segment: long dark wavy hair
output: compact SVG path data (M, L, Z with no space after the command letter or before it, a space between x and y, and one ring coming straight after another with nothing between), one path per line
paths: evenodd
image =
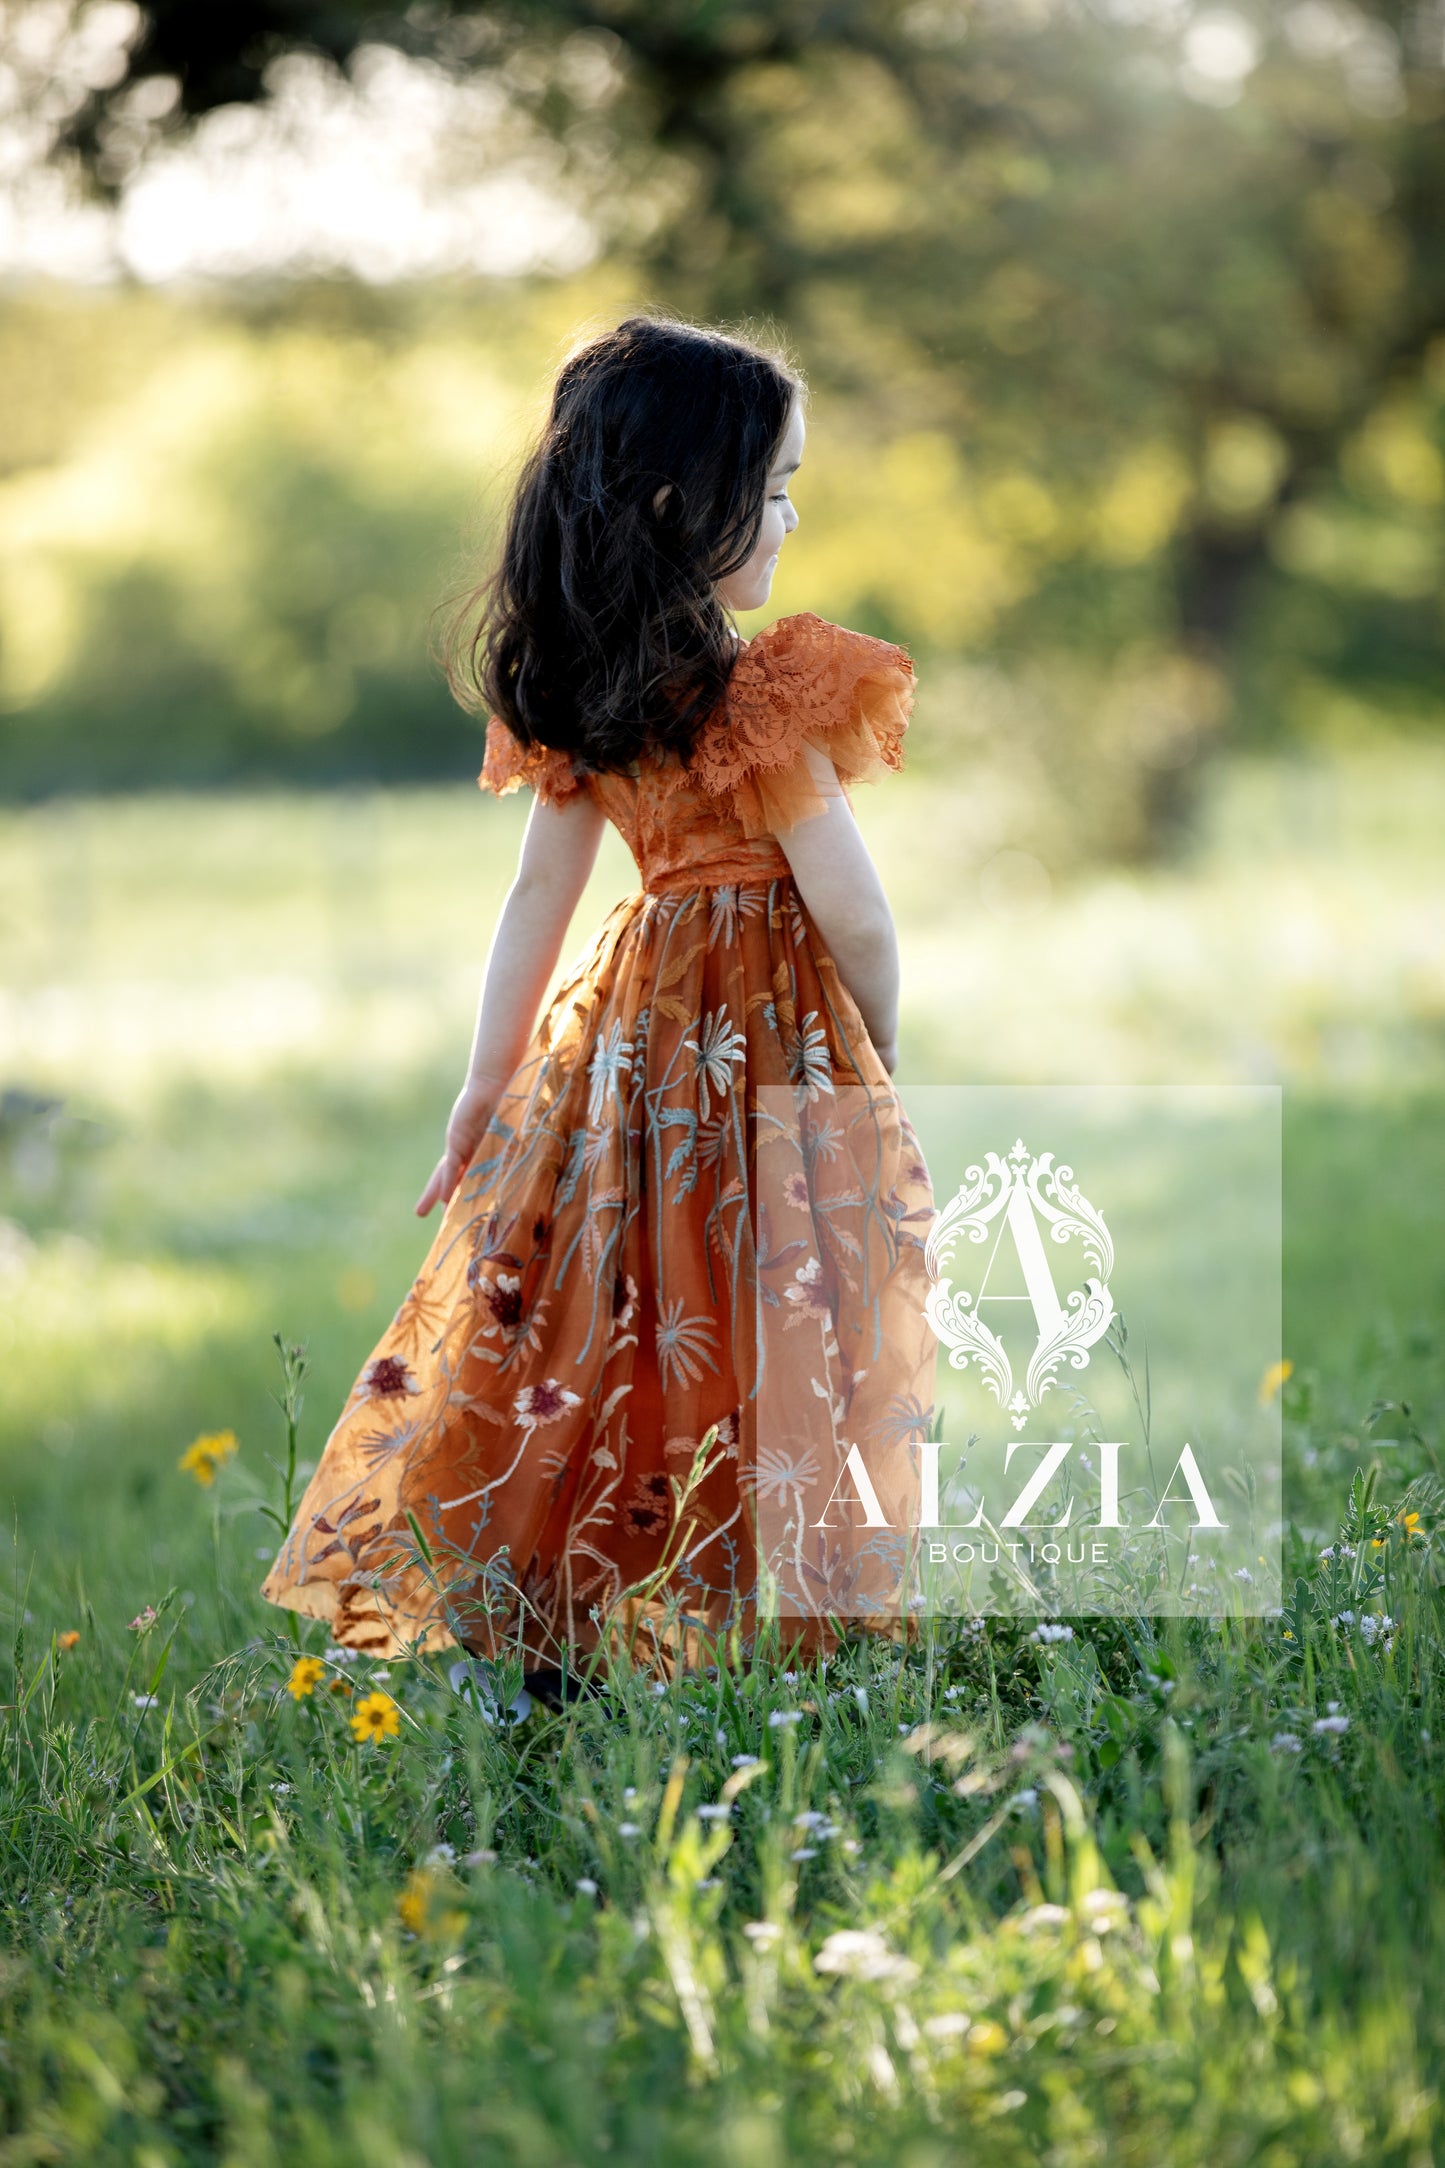
M570 753L579 772L626 770L646 747L673 749L684 762L724 692L740 647L713 583L742 567L756 546L764 515L767 479L795 401L807 397L802 377L778 348L652 312L632 316L573 351L558 374L545 427L522 467L495 572L468 593L450 621L442 656L448 684L463 708L500 716L524 746L538 744Z

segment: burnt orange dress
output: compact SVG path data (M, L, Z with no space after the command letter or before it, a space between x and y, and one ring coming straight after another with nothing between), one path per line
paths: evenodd
M747 644L689 763L650 753L630 773L577 776L565 754L521 745L491 717L480 784L501 796L525 782L552 802L586 789L627 839L643 884L612 910L542 1016L406 1296L351 1391L261 1592L270 1602L329 1620L337 1643L389 1656L461 1645L493 1656L515 1648L530 1668L603 1649L653 1668L746 1656L765 1617L786 1651L825 1653L845 1630L906 1631L921 1441L929 1434L936 1343L924 1317L923 1245L934 1214L929 1174L891 1079L796 887L775 830L824 811L803 755L807 743L828 754L844 787L901 768L914 671L903 649L804 613L782 618Z

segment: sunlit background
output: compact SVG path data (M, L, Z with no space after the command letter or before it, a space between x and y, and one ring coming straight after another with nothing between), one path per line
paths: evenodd
M420 1261L428 1233L410 1218L465 1061L479 973L526 812L476 791L482 726L449 699L433 654L446 603L483 569L516 464L569 341L646 302L782 336L813 386L800 515L767 615L805 608L909 646L921 686L906 772L858 801L900 925L905 975L900 1081L1278 1081L1286 1103L1286 1354L1324 1380L1372 1374L1438 1393L1440 1094L1445 1075L1442 519L1445 479L1445 15L1437 5L1089 0L862 7L652 5L189 10L25 0L0 12L0 1419L16 1496L39 1509L93 1472L80 1517L126 1507L164 1567L144 1501L196 1428L267 1436L272 1330L312 1343L312 1445ZM564 964L634 875L613 835L574 920Z

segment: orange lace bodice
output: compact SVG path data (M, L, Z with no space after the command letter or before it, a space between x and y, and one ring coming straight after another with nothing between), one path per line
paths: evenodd
M647 892L773 879L790 871L775 832L826 810L803 755L807 743L830 757L843 788L903 767L902 746L915 690L912 659L902 647L803 612L777 620L744 646L719 707L705 724L687 765L665 752L646 753L631 771L576 775L569 755L551 748L523 748L499 716L489 719L480 785L501 796L528 782L545 801L561 803L585 788L628 842Z

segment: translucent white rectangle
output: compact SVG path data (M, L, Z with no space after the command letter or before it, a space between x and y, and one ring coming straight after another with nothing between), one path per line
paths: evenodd
M1261 1615L1280 1604L1281 1089L1276 1086L932 1086L843 1088L812 1098L790 1086L758 1090L753 1192L758 1284L756 1525L763 1606L782 1619L895 1620L903 1616L1176 1613Z

